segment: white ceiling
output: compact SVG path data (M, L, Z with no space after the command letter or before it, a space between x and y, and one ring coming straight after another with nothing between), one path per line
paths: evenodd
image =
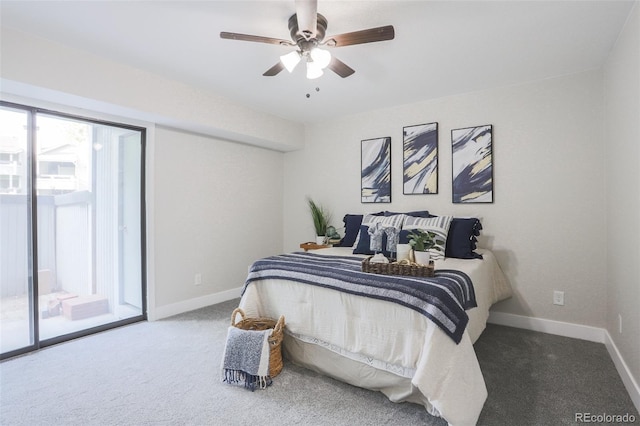
M295 11L294 0L219 1L19 1L1 0L1 25L27 32L214 92L256 109L299 122L314 122L359 112L500 86L516 84L596 68L603 65L633 5L633 1L612 0L600 1L559 0L553 1L351 1L319 0L318 11L328 19L327 36L390 24L395 25L395 40L331 49L332 54L356 70L353 76L343 79L328 70L318 80L306 80L302 65L291 74L285 71L274 77L263 77L262 73L278 61L279 56L293 49L281 46L220 39L219 32L225 31L289 39L287 20Z

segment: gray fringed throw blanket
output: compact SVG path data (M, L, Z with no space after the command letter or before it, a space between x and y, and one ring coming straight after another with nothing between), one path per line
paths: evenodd
M254 330L243 330L233 326L229 326L228 333L223 358L224 382L231 383L240 383L244 381L244 386L254 391L257 388L263 389L271 385L272 381L268 374L270 349L268 339L273 330L256 331Z

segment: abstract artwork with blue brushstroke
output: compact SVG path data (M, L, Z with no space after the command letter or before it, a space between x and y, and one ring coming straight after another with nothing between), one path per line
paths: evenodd
M361 203L391 203L391 137L384 137L361 141Z
M425 124L403 127L403 194L434 194L438 193L438 123Z
M452 144L452 194L454 203L493 203L493 169L492 146L492 125L481 126L451 130Z

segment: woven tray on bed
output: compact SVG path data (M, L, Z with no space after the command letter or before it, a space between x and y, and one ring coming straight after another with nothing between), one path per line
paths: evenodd
M272 378L276 377L281 371L283 367L283 362L281 349L281 345L284 336L283 334L285 323L285 319L282 315L278 321L270 318L250 318L246 317L244 311L240 308L236 308L233 312L231 318L231 325L244 330L265 331L263 330L274 329L268 340L270 347L269 370L269 376ZM236 318L239 313L241 320L236 322Z
M434 263L432 260L428 266L414 263L401 263L397 262L383 263L374 263L370 262L371 257L368 257L362 260L362 272L387 275L396 275L420 277L430 277L434 276Z

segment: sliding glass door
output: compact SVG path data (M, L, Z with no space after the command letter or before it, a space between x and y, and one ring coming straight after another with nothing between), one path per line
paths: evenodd
M32 244L31 201L27 189L30 183L29 143L31 124L31 117L26 111L6 108L1 108L0 113L0 349L2 353L33 346L35 342L34 318L35 314L32 268Z
M5 103L1 107L0 154L0 201L2 264L0 272L1 310L1 351L3 357L146 318L144 263L144 129L112 123L108 123Z

